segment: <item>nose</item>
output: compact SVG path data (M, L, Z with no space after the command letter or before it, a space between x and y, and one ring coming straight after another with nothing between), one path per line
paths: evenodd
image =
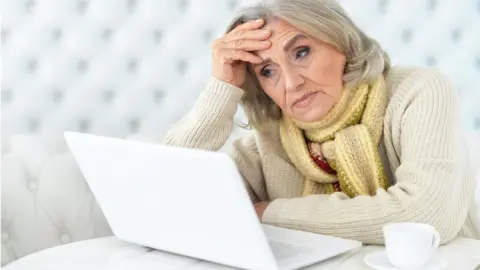
M302 85L303 85L305 81L304 79L298 71L293 68L289 69L284 69L284 75L286 87L287 92L288 91L295 91L299 90Z

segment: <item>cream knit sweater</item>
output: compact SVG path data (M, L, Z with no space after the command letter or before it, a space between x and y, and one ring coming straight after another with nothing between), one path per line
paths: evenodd
M282 227L303 230L323 234L358 240L366 244L383 244L382 225L392 222L418 222L432 224L440 233L444 244L459 235L480 239L480 225L474 200L475 181L469 169L469 163L463 137L456 91L448 79L442 73L429 69L418 69L393 67L386 79L389 101L384 120L383 139L379 150L390 182L395 185L386 191L382 190L375 196L359 196L352 199L341 193L315 195L300 197L305 179L289 160L281 145L277 122L272 122L266 131L255 131L249 136L234 141L231 155L243 177L252 201L272 201L263 216L262 222ZM169 130L163 143L176 146L217 151L224 146L232 131L237 106L243 94L243 90L212 77L189 113Z

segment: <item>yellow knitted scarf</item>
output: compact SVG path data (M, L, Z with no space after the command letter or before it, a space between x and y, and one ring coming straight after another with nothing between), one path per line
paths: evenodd
M305 177L303 196L322 193L331 193L338 191L333 186L339 186L343 192L352 198L359 195L375 195L378 188L387 188L387 181L382 163L378 151L378 147L382 134L384 115L387 103L387 96L384 79L383 76L370 84L364 84L355 89L345 88L339 101L321 121L310 123L304 123L284 116L280 122L280 132L282 144L287 154L293 163ZM332 168L333 172L321 168L315 160L317 154Z

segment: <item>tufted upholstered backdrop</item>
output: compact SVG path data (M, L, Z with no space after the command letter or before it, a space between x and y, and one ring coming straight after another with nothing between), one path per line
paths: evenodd
M111 234L109 227L90 192L78 168L64 144L61 133L66 129L118 137L158 142L172 124L185 114L206 82L210 72L210 45L213 39L221 35L233 11L250 0L53 0L2 0L3 15L2 30L3 67L2 86L2 265L36 251L57 245ZM480 86L480 0L390 0L340 0L356 22L384 46L396 64L438 67L448 74L457 85L462 98L464 127L468 132L474 167L480 165ZM237 129L231 138L239 137L243 131Z

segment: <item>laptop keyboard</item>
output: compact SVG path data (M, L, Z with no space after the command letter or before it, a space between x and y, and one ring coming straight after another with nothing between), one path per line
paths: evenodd
M277 260L284 260L288 258L295 257L299 255L312 252L312 250L308 248L284 243L270 240L269 244L274 255Z

